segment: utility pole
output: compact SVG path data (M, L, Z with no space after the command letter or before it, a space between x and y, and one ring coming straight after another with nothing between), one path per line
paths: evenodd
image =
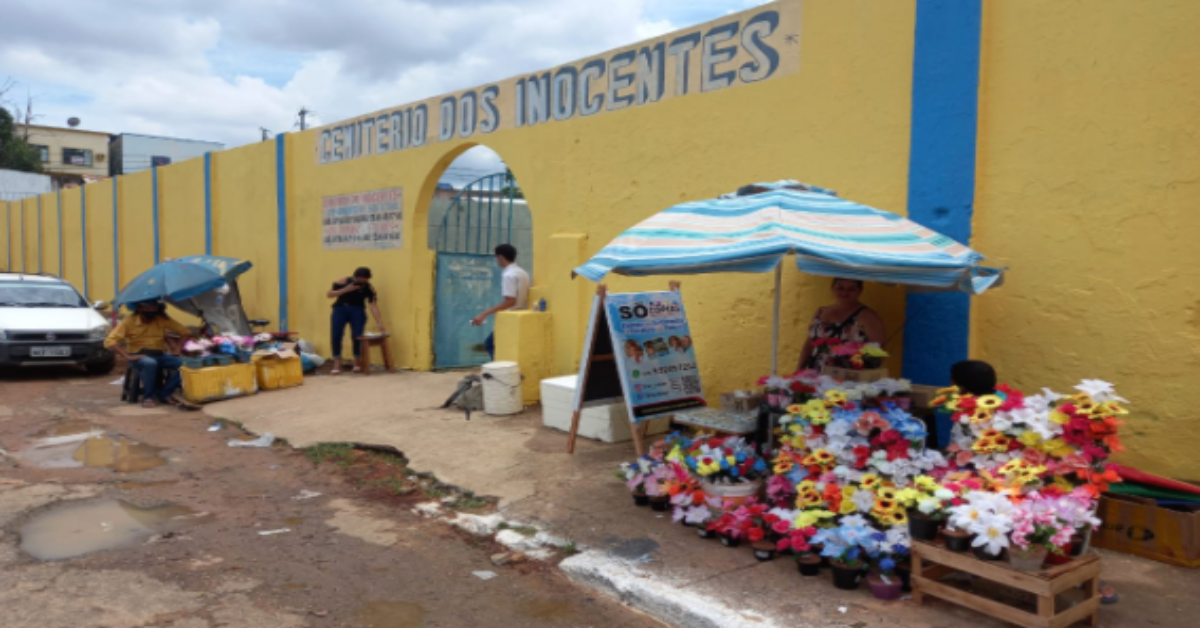
M262 133L261 140L264 142L268 141L270 133L268 129L264 127L260 127L261 135Z
M316 113L302 106L298 113L299 120L298 125L300 130L303 131L307 129L307 123L306 118L311 115Z

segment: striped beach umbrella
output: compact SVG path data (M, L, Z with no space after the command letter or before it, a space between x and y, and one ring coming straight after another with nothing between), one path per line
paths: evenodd
M624 232L573 273L599 283L608 273L637 276L699 274L731 272L760 273L775 271L775 309L773 374L777 374L781 268L784 256L793 255L800 270L811 274L904 285L915 291L960 291L975 295L1003 282L1003 269L981 266L983 256L950 238L896 214L839 198L835 192L789 180L750 185L715 199L684 203L668 208Z
M668 208L624 232L574 272L597 283L610 272L632 276L698 274L729 272L763 273L778 269L784 255L794 255L799 269L810 274L906 285L918 290L946 290L979 294L1002 281L1002 269L981 266L983 256L950 238L896 214L839 198L831 191L791 181L751 185L716 199L685 203Z

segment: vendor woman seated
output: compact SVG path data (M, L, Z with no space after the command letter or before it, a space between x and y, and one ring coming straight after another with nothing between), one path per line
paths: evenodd
M861 280L837 278L832 281L831 291L834 299L833 304L819 308L813 317L801 355L799 365L800 370L808 369L821 370L829 354L816 352L813 341L820 339L838 339L846 342L883 343L885 339L885 326L879 315L860 301L864 285Z
M175 395L181 384L181 377L178 370L182 364L182 360L168 352L167 333L176 334L181 342L192 335L189 329L168 317L165 304L160 301L146 301L133 305L134 312L123 320L108 336L104 343L105 347L113 351L126 360L142 380L143 407L156 407L160 402L178 406L186 405ZM160 373L164 369L172 372L163 386L159 387Z

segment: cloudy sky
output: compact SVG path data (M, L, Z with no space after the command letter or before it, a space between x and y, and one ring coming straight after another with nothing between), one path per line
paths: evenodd
M396 0L70 0L3 0L0 23L0 85L8 78L18 83L8 99L23 101L27 93L34 98L35 123L61 127L70 116L80 117L83 128L114 133L131 132L219 141L231 147L259 140L261 126L275 133L293 129L302 105L316 112L320 124L563 63L763 3L758 0ZM454 164L459 178L496 169L495 158L483 150Z

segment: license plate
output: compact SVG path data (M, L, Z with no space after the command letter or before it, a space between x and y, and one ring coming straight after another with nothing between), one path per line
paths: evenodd
M30 350L31 357L71 357L71 347L67 346L49 346L47 347L32 347Z

